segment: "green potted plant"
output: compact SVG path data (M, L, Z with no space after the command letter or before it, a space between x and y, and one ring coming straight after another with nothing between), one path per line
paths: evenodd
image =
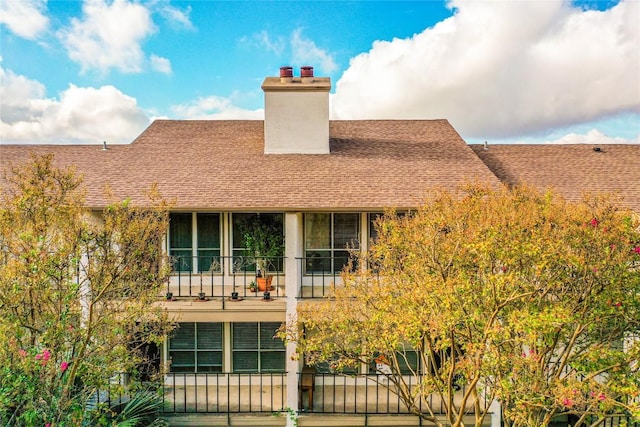
M268 273L274 270L276 266L274 262L283 255L284 248L283 239L283 226L281 216L273 215L260 215L259 214L247 218L240 225L240 230L246 255L254 258L257 272L256 277L259 291L267 291L271 289L272 276Z

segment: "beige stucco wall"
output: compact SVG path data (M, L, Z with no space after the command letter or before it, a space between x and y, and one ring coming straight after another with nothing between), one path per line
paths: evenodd
M265 143L264 152L268 154L302 153L307 154L329 154L329 98L328 91L330 87L313 90L304 90L304 83L290 84L291 90L269 90L263 85L265 92ZM295 90L301 87L303 90Z

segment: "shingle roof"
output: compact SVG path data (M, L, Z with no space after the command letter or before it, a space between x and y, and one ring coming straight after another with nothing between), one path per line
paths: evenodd
M87 203L93 207L101 207L108 203L103 190L108 185L116 198L130 197L135 201L143 201L145 192L153 183L157 183L161 194L174 202L175 209L214 210L287 210L352 209L373 210L388 207L406 208L419 206L427 189L437 186L452 189L469 179L500 185L497 179L446 120L330 121L331 154L263 154L264 134L263 121L192 121L158 120L153 123L130 145L111 146L104 152L101 146L46 146L0 145L0 157L3 170L8 164L27 160L30 153L55 153L56 162L61 165L74 164L84 176L87 189Z
M507 185L527 184L542 189L553 188L570 200L578 200L583 193L617 193L624 198L623 203L636 212L640 212L640 145L602 145L598 146L585 144L565 145L497 145L491 145L485 150L482 145L471 145L472 149L498 177L502 181Z

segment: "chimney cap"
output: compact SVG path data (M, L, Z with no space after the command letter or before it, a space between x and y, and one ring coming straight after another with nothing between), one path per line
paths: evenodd
M289 66L284 66L280 67L280 77L293 77L293 67Z
M300 68L300 72L301 82L304 83L313 83L314 81L314 74L313 67L311 66L303 66Z

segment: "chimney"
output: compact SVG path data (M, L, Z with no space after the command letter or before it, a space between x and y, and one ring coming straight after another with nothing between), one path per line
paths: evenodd
M326 154L330 153L329 144L329 92L331 88L330 77L314 77L314 71L312 66L303 66L300 70L300 77L293 77L293 67L286 66L280 68L280 77L266 77L262 85L265 97L265 116L264 131L265 141L264 150L265 154Z

